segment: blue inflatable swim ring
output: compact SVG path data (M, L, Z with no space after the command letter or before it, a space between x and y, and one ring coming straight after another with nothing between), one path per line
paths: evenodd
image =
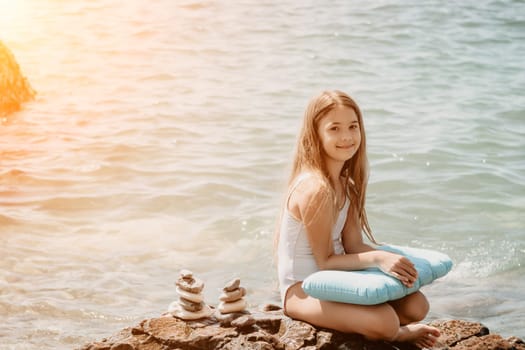
M306 278L302 283L303 290L309 295L319 299L353 304L370 305L380 304L392 300L399 299L418 290L423 286L431 283L435 280L446 275L451 269L453 264L451 259L446 254L432 250L392 245L383 245L376 248L405 256L415 265L419 276L411 288L406 287L396 278L388 275L376 268L356 271L324 270L314 273Z

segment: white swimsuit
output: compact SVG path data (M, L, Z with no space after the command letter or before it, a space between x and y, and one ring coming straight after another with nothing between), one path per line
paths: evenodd
M281 300L284 308L285 297L288 288L294 284L303 280L312 273L319 271L308 240L304 224L293 217L285 204L280 229L280 233L278 245L278 272ZM344 249L342 244L341 235L346 219L350 201L346 199L345 204L339 213L335 224L331 233L334 251L335 254L344 254ZM291 189L289 195L294 191L298 184L311 174L305 174L297 179Z

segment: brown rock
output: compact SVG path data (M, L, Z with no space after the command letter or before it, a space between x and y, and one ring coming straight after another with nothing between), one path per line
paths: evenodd
M215 319L219 322L222 327L230 327L232 321L242 316L249 314L246 310L242 312L238 312L223 314L219 312L215 312Z
M256 321L251 315L247 314L237 318L232 321L231 324L234 327L240 330L245 330L251 328L256 322Z
M357 334L346 334L326 329L320 329L304 322L293 320L283 315L281 311L270 311L264 312L254 311L231 320L229 326L224 326L214 317L197 321L185 321L169 316L145 320L135 327L126 329L104 340L84 345L81 350L147 350L204 349L249 349L310 350L321 349L384 350L415 350L414 345L402 343L391 344L385 341L370 341ZM464 321L453 320L447 321L431 322L438 327L442 334L440 338L441 344L433 349L461 350L466 349L486 349L490 350L503 349L525 350L523 340L513 337L506 340L496 334L485 334L489 331L482 324Z
M521 339L513 336L507 339L513 345L516 350L525 350L525 342Z
M314 345L316 342L316 331L315 327L307 323L300 321L293 320L289 318L284 318L279 331L279 339L282 343L286 345L286 349L289 350L301 349L306 345Z
M116 344L109 349L112 350L134 350L134 347L132 345L128 344Z
M274 304L265 304L261 309L261 310L266 312L273 311L277 311L283 309L279 306Z
M447 349L454 346L462 340L472 337L479 337L488 334L490 330L480 323L469 322L461 320L450 320L448 321L434 321L429 324L440 329L441 334L434 348L437 349Z
M288 318L281 313L283 312L278 311L274 312L251 312L252 318L256 319L256 323L258 327L264 330L269 333L274 334L278 333L281 327L282 320Z
M219 349L224 350L272 350L276 349L283 350L285 349L279 345L278 340L274 337L266 335L257 339L257 337L253 337L249 340L244 337L234 338L228 343L224 344L225 345Z
M492 334L490 335L486 335L479 337L471 337L458 343L453 349L460 350L515 350L515 347L508 341L504 339L499 335Z
M258 330L255 331L247 334L246 337L246 341L253 344L266 344L266 348L268 345L272 346L272 349L284 349L283 345L279 342L278 338L271 334Z

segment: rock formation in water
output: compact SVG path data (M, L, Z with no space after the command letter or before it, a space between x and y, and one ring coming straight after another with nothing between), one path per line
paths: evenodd
M3 117L13 112L20 110L22 104L34 98L35 92L30 85L27 79L23 77L19 66L10 50L0 41L0 117Z
M213 310L204 302L204 298L201 291L204 289L204 282L198 278L194 277L192 272L188 270L181 270L179 278L175 283L177 287L176 291L179 297L177 300L170 304L167 311L174 316L186 320L192 320L199 319L211 316L213 314Z
M369 341L357 334L345 334L330 330L317 328L309 324L286 317L278 307L269 304L261 311L252 311L227 322L221 321L214 317L192 321L185 321L174 317L167 313L161 317L144 320L134 327L126 328L111 337L82 346L80 350L158 350L181 349L189 350L204 349L278 349L287 350L306 349L310 350L321 349L386 350L413 350L417 348L411 344L397 343L390 343L383 341ZM525 350L525 343L521 339L514 337L506 339L496 334L490 334L488 329L479 323L456 320L431 322L432 326L439 328L442 333L434 349L454 349L459 350L472 349L487 350L506 349Z
M245 311L247 304L244 298L246 294L246 289L240 286L240 278L236 278L224 285L223 291L219 298L220 302L217 308L220 314L243 313Z

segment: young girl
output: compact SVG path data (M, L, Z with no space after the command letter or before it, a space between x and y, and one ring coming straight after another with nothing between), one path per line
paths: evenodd
M430 306L422 292L416 292L401 299L378 305L367 306L319 300L308 295L302 290L301 281L313 272L326 269L355 270L376 267L398 279L410 288L418 276L414 266L406 257L383 251L376 250L362 241L362 230L372 242L376 243L369 226L365 209L365 201L368 173L365 132L361 113L356 103L346 94L340 91L326 91L311 100L306 110L298 141L286 198L276 239L278 246L278 273L284 312L292 318L305 321L314 325L349 333L359 333L368 338L402 342L411 342L420 347L432 347L439 335L439 330L427 325L414 323L423 320Z

